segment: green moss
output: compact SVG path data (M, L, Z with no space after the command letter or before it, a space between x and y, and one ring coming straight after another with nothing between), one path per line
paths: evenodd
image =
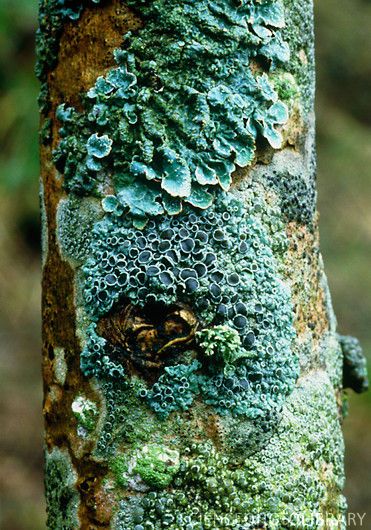
M274 87L278 94L280 99L284 101L288 101L296 99L299 95L299 89L297 84L293 75L287 72L281 72L276 74L272 74L270 77Z
M128 470L128 459L126 455L117 454L114 458L111 459L109 467L113 474L114 474L116 485L121 488L126 488L128 485L128 478L127 474Z
M45 485L47 508L47 526L48 530L72 530L80 528L78 517L79 501L79 495L76 487L77 475L74 470L69 455L66 451L55 448L50 452L45 450Z
M172 481L179 468L179 453L164 446L158 445L152 445L148 446L145 446L136 457L136 463L132 473L138 473L142 480L147 483L150 487L161 489L166 488Z
M240 336L237 330L224 325L219 325L212 328L207 328L196 333L197 340L204 353L208 357L213 357L217 363L221 363L225 374L229 371L233 371L233 366L238 359L250 356L244 348L243 350Z

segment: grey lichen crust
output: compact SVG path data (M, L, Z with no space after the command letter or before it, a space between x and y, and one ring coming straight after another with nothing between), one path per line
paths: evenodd
M56 447L50 452L45 449L45 485L47 504L47 526L49 529L72 530L79 528L78 510L79 508L79 495L76 487L77 475L73 468L71 460L67 450L61 450Z
M313 56L312 13L309 1L249 0L126 0L143 22L143 28L124 36L122 47L114 51L115 65L96 79L78 109L61 104L55 114L61 137L53 156L67 195L57 207L56 231L60 256L74 269L77 331L81 342L80 369L97 394L76 393L70 404L80 450L88 447L89 457L106 468L101 489L113 507L111 527L124 530L241 528L300 529L344 528L343 455L339 405L342 390L341 353L316 241L314 144L313 139ZM49 528L74 527L77 514L76 477L63 451L56 449L47 454ZM74 2L55 0L41 3L41 29L39 35L39 76L45 83L47 71L55 64L64 21L77 21L85 7L100 9L98 0ZM365 387L362 361L356 343L343 338L341 342L349 366L348 378ZM63 356L54 361L56 382L64 386ZM66 497L68 514L57 512ZM48 98L44 85L43 109Z

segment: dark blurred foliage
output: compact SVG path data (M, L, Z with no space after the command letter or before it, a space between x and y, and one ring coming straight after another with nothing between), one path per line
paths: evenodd
M36 103L38 84L33 75L34 53L34 32L37 14L37 0L0 0L0 289L2 303L0 307L0 529L5 530L42 530L45 526L42 475L42 425L41 412L42 390L40 363L40 275L37 136L38 114ZM367 353L371 351L371 108L371 3L367 0L327 0L316 3L317 30L317 60L318 82L317 103L319 206L321 214L321 245L341 333L357 335L361 340ZM371 393L360 396L350 396L350 417L345 422L347 450L347 493L351 511L369 512L363 527L371 527Z

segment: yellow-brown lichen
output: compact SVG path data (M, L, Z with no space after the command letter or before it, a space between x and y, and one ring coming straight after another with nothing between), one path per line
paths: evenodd
M329 327L325 295L321 282L323 272L319 261L320 257L319 251L318 232L318 228L313 231L309 230L305 225L293 221L287 224L287 235L290 243L286 261L287 270L291 271L290 278L293 301L295 308L295 326L299 335L307 332L309 328L312 332L314 339L318 340Z

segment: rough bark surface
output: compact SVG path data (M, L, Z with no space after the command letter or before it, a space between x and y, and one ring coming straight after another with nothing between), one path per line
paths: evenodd
M43 213L43 353L46 474L48 529L94 529L345 528L342 421L344 410L343 359L346 355L346 381L359 392L367 386L364 365L357 341L339 337L319 251L315 185L313 24L311 0L259 1L128 0L62 2L40 1L39 59L38 72L41 82L41 197Z

